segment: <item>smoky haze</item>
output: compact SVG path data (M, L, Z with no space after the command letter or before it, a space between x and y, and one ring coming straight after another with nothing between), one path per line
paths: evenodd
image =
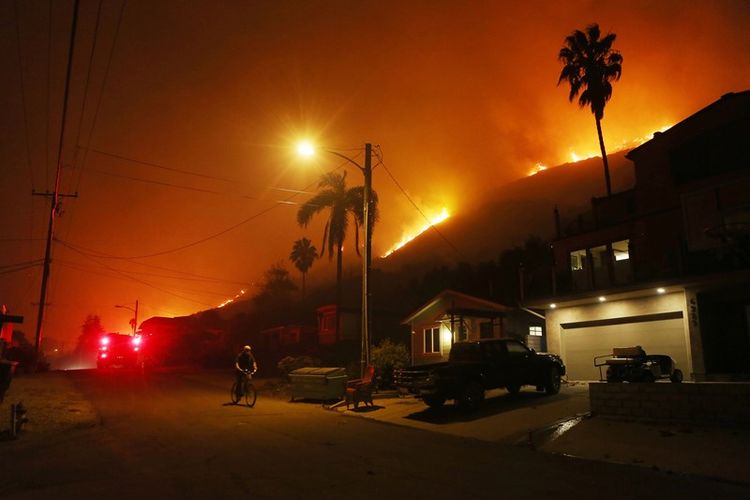
M609 151L679 121L727 92L746 89L750 80L750 8L745 1L573 2L343 1L297 2L127 2L103 2L93 54L98 1L81 1L63 150L62 192L79 192L79 199L66 199L58 222L45 335L74 340L87 313L99 314L106 330L128 331L129 311L112 307L141 301L141 320L154 315L181 315L214 306L244 289L251 295L265 268L283 260L296 280L298 275L287 259L293 241L306 235L320 248L323 220L317 217L307 230L296 226L296 207L314 192L319 175L343 164L325 153L308 163L293 156L293 143L304 137L360 160L365 141L382 146L385 166L429 218L445 207L453 215L472 208L482 193L525 176L537 163L552 166L599 153L593 115L568 102L568 88L556 85L561 67L556 57L566 35L593 22L618 35L614 46L624 57L622 80L616 83L602 123ZM49 201L29 193L53 189L73 2L25 3L6 0L0 4L2 84L1 152L5 177L2 187L2 265L42 259ZM375 168L374 185L381 199L381 219L375 233L374 254L383 254L407 231L426 223L381 166ZM33 335L41 267L1 275L0 298L14 313L26 315L26 336ZM333 277L336 266L325 259L315 262L307 284L314 286ZM360 264L349 243L344 267L356 270ZM350 185L361 184L361 174L345 166Z

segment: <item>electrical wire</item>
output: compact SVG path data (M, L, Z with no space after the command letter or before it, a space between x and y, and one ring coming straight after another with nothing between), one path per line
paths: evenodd
M396 179L384 163L382 151L380 146L375 146L376 156L378 159L378 165L382 166L383 168L394 183L406 198L428 223L430 228L438 234L448 246L450 246L456 254L464 260L468 260L464 255L431 221L408 194L406 191Z
M16 25L17 55L18 59L20 82L20 91L22 99L22 107L23 125L26 153L32 191L35 189L34 178L34 172L31 157L28 120L27 116L26 101L25 82L22 61L22 55L20 29L20 17L18 7L18 0L13 3Z
M107 156L121 160L131 162L164 170L188 175L231 183L236 183L237 181L231 179L205 174L190 171L162 165L154 162L146 161L128 157L122 155L104 151L90 147L89 151L102 155Z
M124 272L118 270L101 262L95 258L71 248L74 251L82 255L86 258L93 261L99 265L114 273L132 281L142 284L154 289L172 296L211 308L214 307L213 305L183 296L157 286L144 280L131 276Z
M120 9L113 39L108 56L101 88L95 109L91 127L87 139L83 157L81 161L81 167L85 166L88 154L88 150L91 143L92 137L98 121L99 113L111 66L111 64L119 36L124 12L127 4L127 0L123 0ZM76 192L80 186L83 168L81 168L76 185Z
M83 119L85 115L86 105L88 98L89 87L94 57L97 45L101 14L102 0L99 0L96 16L93 38L89 55L89 62L87 70L81 107L75 141L74 157L73 158L72 165L75 167L79 150L78 146L83 124Z
M141 259L165 255L186 249L200 244L223 235L266 214L275 208L289 202L298 195L294 192L289 198L263 210L227 228L192 242L170 249L154 253L135 256L119 256L109 255L103 252L88 249L89 254L96 255L101 258L124 260ZM348 162L344 161L329 172L334 172L344 167ZM320 181L317 181L307 186L303 191L306 191L313 188ZM66 244L57 239L55 241Z

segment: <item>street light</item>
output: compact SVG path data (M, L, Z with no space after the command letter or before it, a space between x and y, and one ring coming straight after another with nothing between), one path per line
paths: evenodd
M371 255L370 205L372 186L372 168L371 164L372 152L372 147L371 143L365 143L365 160L363 166L347 156L333 150L324 150L343 159L355 166L361 171L364 177L363 204L363 218L365 237L362 272L362 308L361 371L363 377L370 360L370 348L369 289L369 279ZM297 146L297 151L300 156L310 157L315 154L315 147L310 142L300 142Z
M136 300L135 303L135 308L129 307L131 306L120 305L116 305L113 307L118 308L123 308L134 312L134 317L132 320L131 326L132 326L133 333L135 336L137 326L138 312L138 300Z

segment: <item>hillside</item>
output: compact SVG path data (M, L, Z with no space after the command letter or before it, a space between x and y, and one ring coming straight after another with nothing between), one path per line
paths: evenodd
M604 179L601 158L591 158L575 163L571 163L548 169L533 176L526 177L478 195L481 200L470 203L474 208L450 218L437 227L444 238L434 230L427 231L398 251L386 258L374 261L373 267L389 272L411 271L417 272L445 264L450 264L463 260L474 262L496 258L502 250L521 244L532 234L549 240L554 237L554 207L558 206L563 224L590 208L591 197L604 195ZM626 150L609 156L611 178L614 193L631 188L634 181L633 163L625 158Z

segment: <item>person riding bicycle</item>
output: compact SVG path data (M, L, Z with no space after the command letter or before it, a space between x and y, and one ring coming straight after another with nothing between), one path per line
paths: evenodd
M236 371L236 379L238 391L241 391L242 384L247 373L254 374L257 370L257 363L252 353L252 348L246 344L236 358L235 365Z

